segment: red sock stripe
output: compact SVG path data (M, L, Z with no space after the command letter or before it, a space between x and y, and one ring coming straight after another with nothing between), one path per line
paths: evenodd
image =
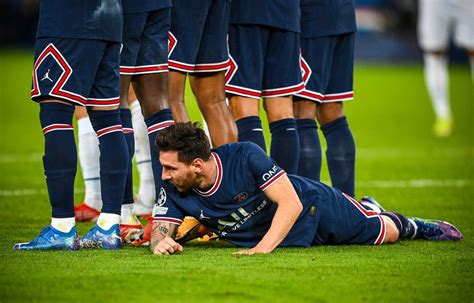
M126 134L132 134L134 133L134 129L132 128L123 128L123 132Z
M115 125L113 126L107 127L102 129L98 131L97 130L97 135L99 139L100 137L108 134L114 132L123 132L122 125Z
M168 120L166 121L162 121L164 122L157 123L149 127L148 128L148 134L150 134L154 132L159 131L168 127L174 124L175 122L172 120Z
M55 131L70 130L74 130L73 125L65 124L52 124L47 126L42 129L44 135L50 132Z

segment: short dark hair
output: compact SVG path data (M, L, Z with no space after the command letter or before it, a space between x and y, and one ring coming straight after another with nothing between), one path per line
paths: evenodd
M211 157L211 153L209 140L204 131L200 128L199 123L195 122L195 123L188 122L186 123L177 123L159 132L156 138L156 145L159 151L177 151L179 161L190 165L195 158L200 158L206 161Z

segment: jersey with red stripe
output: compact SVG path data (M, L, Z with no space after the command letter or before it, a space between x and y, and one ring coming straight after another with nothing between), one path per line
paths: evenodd
M217 174L215 182L211 188L205 192L195 189L185 193L178 192L172 183L166 182L161 190L153 211L154 220L180 224L185 216L193 216L221 237L238 246L253 247L260 241L270 228L277 206L265 196L265 191L286 174L259 146L249 142L239 142L225 145L214 150L211 157L217 168ZM288 176L303 206L303 210L287 236L279 246L304 246L331 244L382 244L385 234L385 230L379 214L366 210L356 201L337 190L326 185L309 179L292 175Z

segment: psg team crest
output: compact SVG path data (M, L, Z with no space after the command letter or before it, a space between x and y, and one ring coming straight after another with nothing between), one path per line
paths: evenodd
M159 196L157 202L156 201L157 206L163 206L165 204L166 200L166 192L164 188L162 187L159 193Z
M248 195L246 192L242 192L238 194L233 198L233 200L235 203L239 203L245 201L247 199Z

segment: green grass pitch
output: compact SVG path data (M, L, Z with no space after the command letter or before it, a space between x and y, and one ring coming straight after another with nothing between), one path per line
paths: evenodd
M462 243L448 243L417 241L405 241L381 247L363 246L295 248L279 249L270 255L242 256L231 255L238 249L221 242L188 244L182 254L163 257L151 255L147 248L126 247L120 251L36 252L16 252L11 249L14 243L30 240L49 222L50 211L41 164L43 140L38 119L38 106L29 100L32 52L3 49L0 53L0 257L0 302L28 301L33 302L74 301L101 302L107 301L126 302L353 302L473 302L474 298L474 233L473 212L474 182L474 108L473 87L467 66L450 68L451 97L456 127L451 138L445 139L433 138L431 131L433 115L424 86L421 66L403 66L357 65L355 76L356 101L346 103L346 111L357 142L356 180L358 197L367 194L374 195L387 209L395 209L408 215L444 219L457 225L466 237ZM200 118L189 91L188 104L194 119ZM78 174L76 201L81 203L83 184ZM92 224L78 224L79 234L83 235ZM329 180L325 167L321 178Z

